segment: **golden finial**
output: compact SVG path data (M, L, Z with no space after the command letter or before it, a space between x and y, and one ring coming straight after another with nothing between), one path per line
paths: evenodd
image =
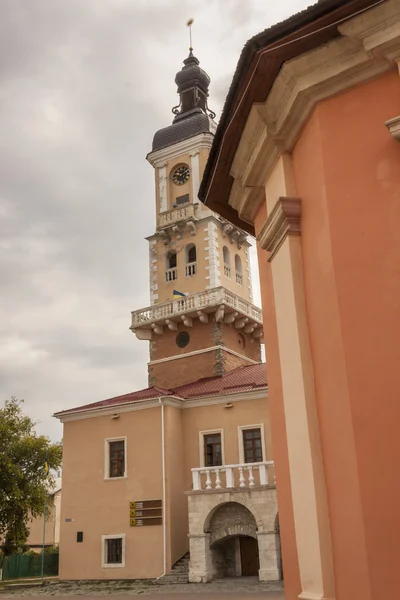
M193 17L192 19L191 17L187 22L186 24L189 28L190 42L189 51L191 52L193 51L192 42L192 33L191 28L194 21Z

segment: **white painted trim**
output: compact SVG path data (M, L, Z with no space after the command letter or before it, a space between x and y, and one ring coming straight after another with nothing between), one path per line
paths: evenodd
M231 394L186 399L174 397L162 397L165 406L169 406L179 409L185 409L216 405L242 401L249 401L268 398L268 387L263 387L254 391L242 392L241 391ZM111 406L83 409L64 414L56 413L53 416L59 419L62 423L93 418L125 413L154 408L159 406L159 397L133 402L127 402Z
M221 427L221 429L205 430L199 432L199 441L200 463L200 467L205 467L204 456L204 435L221 434L221 445L222 465L226 464L225 463L225 458L224 437L224 431Z
M238 426L238 433L239 455L239 463L244 465L245 461L244 451L243 436L243 431L251 429L260 429L262 448L262 458L261 462L265 462L267 460L265 442L264 426L263 422L258 424L248 425L242 426Z
M222 345L217 345L208 348L194 351L178 355L174 355L170 357L155 360L148 363L149 366L162 363L168 362L172 360L177 360L191 356L199 355L205 353L212 352L219 349L226 351L228 353L243 359L247 361L252 364L259 364L259 361L255 361L245 356Z
M166 575L167 569L167 532L166 509L166 472L165 449L165 425L164 404L162 398L160 398L159 401L161 408L161 429L162 437L161 441L162 449L162 509L163 535L163 572L162 576Z
M168 210L167 184L167 170L166 165L161 166L163 167L158 167L158 178L159 196L160 202L159 211L160 213L164 212Z
M126 534L108 534L101 536L101 560L102 568L120 568L125 567L126 543ZM106 563L106 539L122 539L122 563Z
M192 185L192 193L193 195L192 202L198 201L198 194L200 183L200 174L199 157L199 153L200 152L196 151L190 154L191 163Z
M163 165L165 162L189 153L193 151L197 151L202 148L211 149L214 135L210 133L203 133L182 141L178 143L157 151L149 153L146 158L154 168Z
M104 471L104 481L112 481L119 480L127 478L127 436L119 436L121 437L109 438L105 438ZM110 447L109 446L110 442L116 442L118 441L124 441L124 475L120 477L110 477L109 474Z

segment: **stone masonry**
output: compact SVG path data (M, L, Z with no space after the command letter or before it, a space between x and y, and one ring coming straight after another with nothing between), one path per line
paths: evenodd
M275 488L271 486L258 486L248 491L237 489L227 491L213 490L188 493L189 515L189 535L190 549L189 582L207 582L218 576L218 569L213 560L212 545L217 541L243 535L257 538L258 543L260 567L259 572L259 581L275 581L280 579L278 564L279 544L277 540L278 535L276 528L278 508Z

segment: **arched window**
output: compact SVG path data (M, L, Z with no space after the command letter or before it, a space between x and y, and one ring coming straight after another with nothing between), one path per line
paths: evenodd
M243 281L242 268L242 264L240 256L236 254L235 257L235 264L236 278L236 282L241 285L242 285Z
M228 277L230 278L231 276L230 257L229 249L225 246L223 246L223 254L224 270L224 274Z
M177 255L175 251L171 251L167 253L166 258L166 281L168 282L173 281L177 279Z
M196 257L197 259L196 250L196 246L193 244L188 244L185 249L186 263L186 276L192 276L196 274Z

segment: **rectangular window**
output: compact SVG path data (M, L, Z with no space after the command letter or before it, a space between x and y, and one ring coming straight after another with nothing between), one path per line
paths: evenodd
M119 534L117 535L106 535L102 536L102 567L125 567L125 534Z
M116 538L112 539L106 539L106 564L122 564L122 538Z
M187 194L177 197L176 198L175 204L178 205L180 205L185 204L189 202L189 194Z
M126 458L125 439L121 439L117 440L108 440L108 457L107 478L115 478L124 477L126 473Z
M243 429L243 439L244 461L246 463L263 462L263 456L262 445L261 428L255 428L253 429Z
M222 466L222 456L221 433L215 433L213 434L204 434L204 466L208 467L213 466Z

